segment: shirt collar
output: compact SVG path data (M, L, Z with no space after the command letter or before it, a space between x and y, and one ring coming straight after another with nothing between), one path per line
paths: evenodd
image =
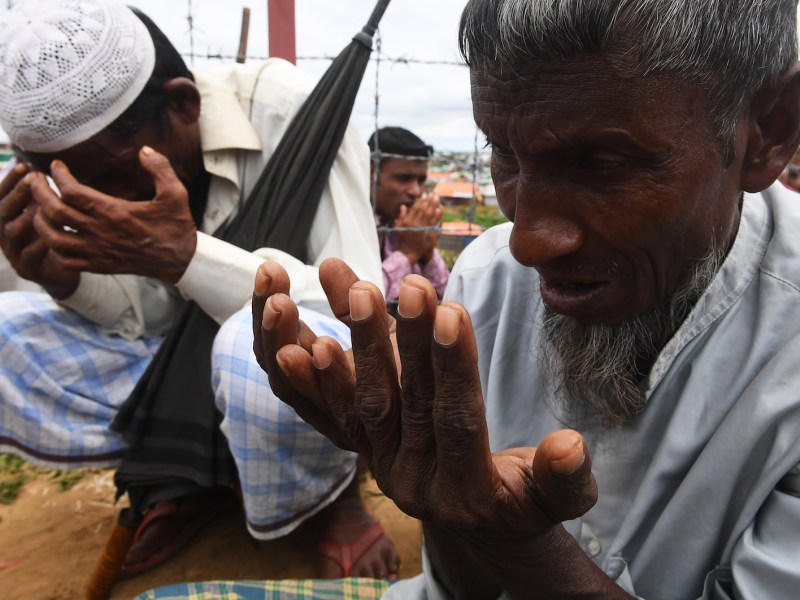
M772 217L764 196L767 192L758 194L745 194L739 227L734 243L721 268L708 288L701 297L684 323L659 355L651 371L648 382L648 391L653 390L667 371L674 360L689 342L710 326L741 297L757 273L766 253L772 227Z
M240 184L236 157L237 151L262 151L262 145L259 137L252 125L234 90L222 81L201 72L193 72L196 84L201 96L201 109L199 121L200 134L204 165L207 171L213 175L230 180L239 188Z

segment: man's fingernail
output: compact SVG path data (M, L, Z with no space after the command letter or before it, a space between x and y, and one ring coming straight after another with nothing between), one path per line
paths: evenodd
M16 165L15 165L13 169L14 173L20 175L26 171L28 170L28 169L27 165L21 163Z
M331 365L332 359L332 354L330 349L326 344L314 343L312 346L312 356L314 364L319 369L324 369Z
M425 304L425 292L418 287L405 283L401 283L399 291L399 296L398 313L405 318L414 318L419 316L423 311Z
M279 319L281 313L274 308L273 303L273 296L267 299L262 316L262 327L266 330L272 330Z
M437 310L434 323L434 338L441 346L449 346L456 342L459 336L461 321L461 316L459 312L447 307L440 306Z
M33 173L28 173L22 180L25 185L31 185L33 177Z
M560 459L550 461L550 469L555 476L566 477L575 473L583 466L585 459L584 446L581 440L572 448L568 454Z
M350 316L353 321L362 321L370 317L373 313L373 308L372 297L369 291L356 288L349 291L349 296Z
M148 146L143 146L142 148L142 152L145 156L149 156L154 154L155 152L153 148Z
M281 358L280 354L276 354L276 361L279 367L284 373L284 374L288 374L288 363L284 360Z
M269 288L271 284L271 278L267 275L263 274L259 272L256 277L254 287L254 293L258 296L264 296Z

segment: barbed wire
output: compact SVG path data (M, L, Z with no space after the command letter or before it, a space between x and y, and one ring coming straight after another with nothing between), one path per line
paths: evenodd
M399 64L415 65L467 67L466 63L460 61L432 60L411 58L409 57L371 57L369 61L378 63L381 61ZM235 54L230 54L219 52L213 52L199 53L198 52L181 52L181 56L188 59L225 60L235 60L239 57ZM328 61L332 62L336 57L331 55L322 55L320 56L296 56L297 61ZM266 55L248 54L244 58L248 60L265 60L270 57Z
M405 56L394 57L384 56L382 52L382 39L379 27L375 39L375 51L368 60L375 63L374 116L375 132L379 130L380 92L380 71L382 62L404 65L441 66L467 68L465 61L421 59ZM193 38L194 23L191 0L188 0L189 13L187 18L190 31L190 53L180 53L194 64L194 59L243 61L251 60L262 61L268 59L268 56L251 54L226 54L221 52L215 53L208 52L204 55L195 52ZM478 141L478 132L476 128L474 157L472 168L472 189L467 217L468 229L472 229L475 212L477 182L480 171ZM411 232L424 232L424 236L442 234L441 224L427 226L413 226L393 227L381 226L377 228L378 233ZM377 189L381 156L378 145L371 159L373 167L370 198L373 212L376 212ZM296 56L296 61L325 61L332 62L336 57L331 55Z

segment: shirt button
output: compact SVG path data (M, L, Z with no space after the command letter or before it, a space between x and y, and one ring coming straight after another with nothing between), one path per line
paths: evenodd
M593 538L588 542L587 546L587 550L590 555L594 557L598 555L601 550L601 546L599 541L597 538Z

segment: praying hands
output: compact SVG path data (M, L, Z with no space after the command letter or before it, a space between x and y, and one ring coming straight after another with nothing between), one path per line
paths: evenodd
M351 328L353 349L347 353L332 339L317 336L298 320L297 308L289 297L289 279L276 263L264 263L257 274L253 301L254 351L276 394L340 447L358 452L366 461L382 491L406 513L423 521L430 557L443 578L454 585L469 583L476 597L504 590L529 597L531 575L542 581L542 597L550 597L581 568L605 584L611 583L587 558L559 523L583 515L596 501L596 489L585 444L577 432L565 430L552 433L536 448L516 448L493 454L490 450L477 364L477 354L470 317L460 304L446 302L438 307L435 289L421 276L409 276L402 282L396 331L377 287L359 280L343 262L331 258L320 266L320 278L334 313ZM454 546L467 549L455 554L436 550ZM566 569L572 574L562 581Z

